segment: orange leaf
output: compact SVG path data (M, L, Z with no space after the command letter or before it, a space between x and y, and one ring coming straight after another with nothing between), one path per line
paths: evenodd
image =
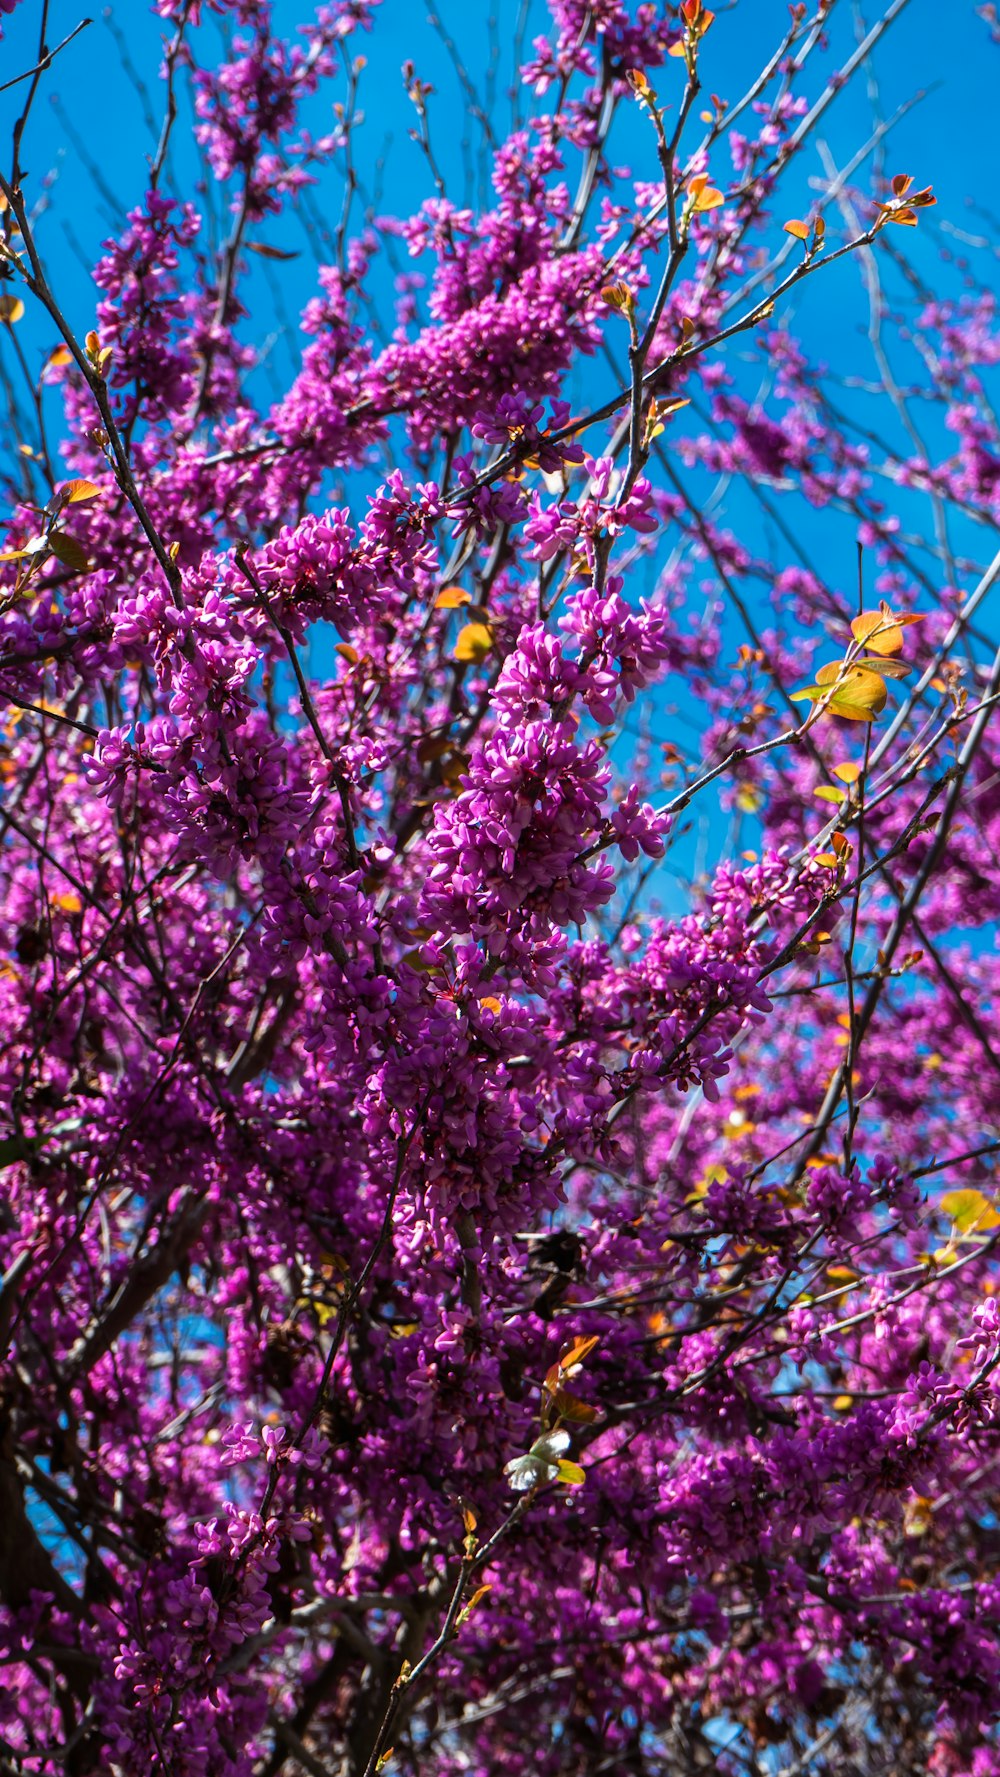
M783 231L804 242L808 239L810 230L808 224L798 219L791 219L783 225Z
M99 495L100 489L91 481L83 479L75 479L64 485L60 492L62 499L69 504L77 504L90 501Z
M471 593L456 585L451 585L444 588L435 600L435 609L454 609L471 602Z
M644 71L638 68L627 69L626 77L632 89L638 97L647 101L655 98L655 94Z
M577 1337L561 1354L559 1360L559 1368L566 1370L581 1365L599 1343L599 1335Z
M601 295L606 304L616 311L628 315L634 310L634 296L628 285L623 281L618 281L602 288Z
M697 174L690 180L688 188L689 201L695 213L703 213L723 205L726 201L722 192L708 184L708 174Z
M463 1618L467 1619L484 1597L493 1589L491 1584L484 1584L476 1590L465 1607L463 1613Z

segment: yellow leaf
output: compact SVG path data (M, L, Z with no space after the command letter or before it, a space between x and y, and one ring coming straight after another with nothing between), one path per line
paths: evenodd
M558 1464L558 1472L557 1477L559 1481L566 1485L573 1486L583 1485L585 1481L585 1472L579 1465L566 1459L561 1459Z
M20 320L25 312L25 306L22 299L9 292L2 292L0 296L0 321L8 325L12 325Z
M964 1188L947 1193L940 1199L940 1207L953 1220L956 1230L960 1233L980 1232L1000 1226L1000 1215L983 1193L973 1188Z
M850 785L858 781L861 776L861 767L853 763L847 762L832 768L833 775L846 784Z
M822 702L827 712L849 719L871 721L884 707L887 697L885 682L877 673L835 661L820 667L816 675L816 684L792 695L794 701L806 699L813 702Z
M835 1411L840 1412L847 1412L853 1404L853 1396L849 1394L845 1393L835 1397L832 1404Z
M873 672L884 678L898 679L908 676L912 668L905 662L893 659L860 657L852 663L854 668Z
M903 645L902 630L890 613L876 612L863 612L851 621L851 635L873 653L880 655L891 655L900 651Z
M73 361L73 356L67 344L60 344L53 349L46 361L46 367L52 369L68 367Z
M711 1163L705 1170L701 1177L696 1181L694 1191L684 1200L687 1205L700 1201L706 1194L713 1183L725 1183L729 1177L727 1167L717 1163Z
M813 793L816 798L839 805L847 800L846 791L830 786L818 786Z
M922 1537L930 1531L933 1525L932 1500L924 1496L915 1496L912 1500L908 1501L904 1509L903 1528L906 1537Z
M470 623L462 628L457 638L453 655L454 661L478 664L490 653L493 645L493 636L489 627L481 623Z
M471 602L471 593L456 585L452 585L444 588L435 600L435 609L454 609Z
M753 1134L756 1126L748 1119L743 1111L738 1109L733 1111L722 1127L723 1138L728 1141L740 1141Z

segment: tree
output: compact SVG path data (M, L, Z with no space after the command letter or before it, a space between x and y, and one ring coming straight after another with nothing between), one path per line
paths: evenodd
M353 149L373 2L328 0L296 39L275 32L270 0L160 0L167 102L144 196L100 258L96 315L64 310L24 154L37 93L62 65L47 14L3 176L2 323L11 434L0 613L2 936L0 1566L4 1773L257 1773L904 1773L980 1777L999 1769L996 1200L1000 652L990 628L1000 444L989 384L1000 353L992 297L972 281L953 298L925 289L901 228L934 226L931 189L877 172L893 118L807 195L803 154L902 9L892 0L857 43L831 0L792 6L739 102L709 96L713 47L742 14L611 0L550 0L549 28L524 53L522 122L507 135L484 111L494 193L477 209L453 202L435 154L432 88L411 65L403 73L431 195L403 222L363 216ZM345 193L293 380L271 404L260 395L248 269L325 164ZM790 328L825 286L851 301L862 271L880 418L861 421L841 372L811 362ZM230 231L213 252L169 170L186 96ZM621 116L641 117L647 160L632 181L610 149ZM381 338L373 292L388 263L400 276L396 328ZM810 554L814 514L836 521L846 557ZM328 135L307 133L315 94L338 103ZM21 341L36 317L48 341L40 375ZM698 857L687 824L709 808Z

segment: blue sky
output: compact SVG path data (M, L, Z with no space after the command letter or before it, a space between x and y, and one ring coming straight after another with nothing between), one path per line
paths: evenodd
M884 175L904 171L935 187L939 208L925 213L918 231L889 231L923 281L940 292L961 288L962 231L1000 239L988 212L996 179L995 91L1000 55L973 0L909 0L875 53L878 96L858 77L838 97L788 173L779 215L805 215L822 172L820 142L842 167L871 135L876 112L887 118L908 105L885 144ZM113 0L59 57L42 83L22 150L30 200L43 208L36 233L63 308L80 335L93 323L95 297L88 269L128 208L140 201L161 115L163 90L157 78L163 27L144 0ZM368 60L360 85L365 121L355 140L363 197L381 213L410 214L432 189L423 156L408 135L414 120L399 70L407 58L435 90L429 102L432 142L450 194L458 203L480 202L488 167L460 79L425 0L383 0L374 31L354 40ZM243 295L251 312L245 335L267 350L255 389L264 405L287 384L297 358L296 318L316 287L317 248L306 217L287 214L260 227L256 238L299 256L286 262L253 261ZM511 125L513 72L522 0L436 0L435 9L479 93L491 86L493 127L501 139ZM846 261L805 283L793 310L784 310L813 353L849 377L872 374L866 341L867 305L857 264ZM703 87L734 101L748 87L786 26L786 0L722 0L703 52ZM836 513L801 510L794 517L806 545L822 557L833 584L854 585L853 533ZM624 105L616 122L610 158L654 179L653 134L637 106ZM829 27L835 52L821 62L823 74L844 60L884 4L836 0ZM5 28L4 79L32 65L42 0L24 0ZM202 175L184 99L173 151L173 174L186 195ZM727 521L751 544L766 542L751 495L732 488L727 495ZM575 404L604 399L612 386L611 371L600 357L583 367L571 394ZM335 223L341 204L341 173L331 167L309 199L310 213ZM37 367L56 339L28 313L18 332L30 364ZM83 0L51 0L49 42L55 43L79 23ZM25 87L0 94L0 146L8 141ZM682 66L675 61L653 75L661 102L681 92ZM276 18L289 31L310 14L309 0L276 0ZM877 417L872 395L845 387L844 407L865 423ZM393 281L387 268L375 274L374 293L386 322L392 326ZM333 90L319 95L305 120L316 135L329 128ZM227 196L214 189L197 201L224 227ZM530 0L526 41L547 27L544 0ZM925 374L915 352L894 365L902 381ZM754 357L755 344L738 340L729 348L734 365ZM674 712L688 740L695 712L682 698ZM670 707L656 710L655 729L671 726ZM895 423L881 403L877 423L891 434ZM750 391L760 378L760 358L747 368ZM730 169L721 153L714 177L725 184ZM813 98L820 87L818 62L805 90ZM996 250L978 256L995 272ZM864 186L871 166L855 175Z
M39 232L52 273L78 328L90 324L94 300L86 269L121 212L140 200L152 141L149 113L158 125L162 100L157 75L163 26L143 0L113 0L64 52L43 81L25 143L33 194L44 181L47 214ZM885 171L905 170L934 185L939 201L935 223L983 231L969 203L978 196L988 207L997 167L994 114L998 55L971 0L909 0L875 55L882 113L889 116L923 89L926 96L892 129ZM452 196L475 201L481 159L461 145L478 134L448 54L429 22L426 0L383 0L374 32L357 40L369 60L361 82L366 121L357 138L361 175L370 195L381 184L381 209L401 214L415 208L429 187L421 152L407 137L413 121L399 70L406 57L436 89L430 102L433 142ZM493 61L497 133L509 126L513 52L522 0L438 0L435 8L479 90ZM748 86L788 16L783 0L741 0L729 10L722 3L704 53L704 86L732 100ZM848 264L808 286L809 326L832 360L850 355L863 314L856 268ZM269 225L263 237L302 256L257 277L273 319L275 278L291 322L314 287L314 261L293 218ZM820 132L839 165L870 135L872 112L864 81L857 80L834 102ZM41 0L24 0L6 25L3 64L6 79L33 63ZM636 107L622 109L613 140L615 158L653 174L651 135ZM801 155L787 181L788 214L804 213L821 166L815 142ZM927 279L941 285L937 238L926 228L906 240L909 256ZM79 0L51 0L50 42L71 31L86 10ZM853 44L857 12L847 0L837 0L830 31L843 55ZM197 176L190 130L179 130L174 162L182 184ZM0 143L8 139L24 86L0 95ZM330 172L315 195L320 209L334 217L339 211L338 174ZM308 0L278 0L276 16L289 29L309 13ZM317 132L328 126L331 94L322 95L309 118ZM678 63L656 76L661 99L681 80ZM532 0L529 37L545 25L545 6ZM123 43L134 74L150 95L144 104L122 59ZM861 10L869 23L883 8L868 4Z

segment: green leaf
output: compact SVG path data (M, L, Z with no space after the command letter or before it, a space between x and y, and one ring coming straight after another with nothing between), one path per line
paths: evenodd
M912 669L908 663L894 660L888 660L865 657L860 657L852 665L859 670L864 669L877 674L883 678L901 678L907 676Z
M84 547L74 538L63 532L51 531L49 541L52 552L63 565L74 572L86 572L90 567L90 560Z
M4 1138L0 1138L0 1169L30 1158L43 1144L43 1137L24 1138L15 1134Z
M555 1410L560 1417L572 1423L592 1423L597 1417L597 1411L592 1405L562 1388L558 1388L554 1393L552 1403Z

